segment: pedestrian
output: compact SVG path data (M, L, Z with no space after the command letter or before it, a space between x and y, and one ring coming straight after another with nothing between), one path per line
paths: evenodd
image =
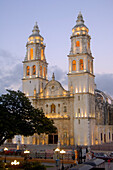
M110 159L108 159L108 168L110 168Z

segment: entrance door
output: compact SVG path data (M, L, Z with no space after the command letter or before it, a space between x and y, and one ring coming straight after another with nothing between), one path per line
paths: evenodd
M48 135L48 144L57 144L58 142L58 135L54 134L50 134L52 135Z
M54 135L54 144L57 144L58 142L58 135Z

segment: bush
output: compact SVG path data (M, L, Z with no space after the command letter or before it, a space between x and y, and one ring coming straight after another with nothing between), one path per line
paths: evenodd
M23 167L25 170L38 170L36 169L42 170L46 170L46 168L43 164L42 166L41 163L37 162L24 162Z
M5 169L5 163L2 161L0 161L0 169L3 169L1 170Z

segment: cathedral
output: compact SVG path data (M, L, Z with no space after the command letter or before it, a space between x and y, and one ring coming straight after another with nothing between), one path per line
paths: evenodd
M76 21L76 25L72 29L72 34L70 38L71 42L71 46L70 51L67 57L68 57L69 66L68 71L68 90L65 90L60 82L55 79L55 74L51 75L51 80L49 80L47 75L48 71L48 65L45 54L45 49L44 38L40 35L40 31L37 22L35 25L30 36L26 45L26 54L25 58L23 62L23 72L22 87L25 94L30 100L35 108L42 109L45 114L45 116L54 121L54 124L57 128L57 133L48 135L44 134L39 135L35 133L33 136L27 137L21 136L21 144L33 144L37 145L41 144L44 145L53 144L57 144L59 141L61 145L87 145L87 146L109 142L113 141L113 102L112 98L101 91L96 89L95 80L95 76L93 70L93 62L94 58L92 55L90 47L90 42L91 38L89 34L89 29L85 26L82 14L79 13Z

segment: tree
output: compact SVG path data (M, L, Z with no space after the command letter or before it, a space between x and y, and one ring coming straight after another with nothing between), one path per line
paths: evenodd
M8 93L0 96L0 145L4 143L5 140L13 138L15 135L19 135L30 136L34 134L35 133L39 133L37 134L44 133L48 134L51 133L55 133L56 131L56 127L54 126L54 122L46 117L45 116L42 110L36 109L32 106L30 101L25 95L25 94L20 91L16 91L8 90L7 89Z

